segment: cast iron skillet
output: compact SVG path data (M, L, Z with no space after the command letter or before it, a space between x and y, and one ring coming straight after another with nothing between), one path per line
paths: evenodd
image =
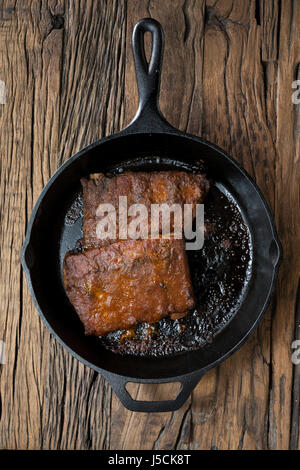
M33 211L22 250L21 259L31 293L39 313L45 324L58 340L73 356L100 373L107 379L125 407L134 411L170 411L178 409L186 400L202 376L210 369L218 365L241 347L258 325L266 309L273 292L281 255L281 247L270 211L262 194L243 168L220 148L200 138L186 134L172 127L161 114L158 103L160 75L163 47L163 32L159 23L152 19L142 19L135 27L133 34L133 49L140 100L137 114L129 126L119 133L103 139L90 145L76 154L57 170L42 192ZM145 158L152 155L169 156L169 163L165 163L163 168L175 169L172 163L177 161L192 164L200 159L204 161L213 179L226 187L238 204L251 234L253 254L252 275L243 301L237 313L229 323L215 338L212 343L197 351L190 351L176 356L159 358L122 356L109 351L102 346L97 338L84 336L82 326L65 294L61 274L61 255L74 247L80 235L80 228L76 222L72 230L65 225L65 216L71 203L80 191L80 177L95 172L108 172L111 167L133 159L134 169L161 170L161 164ZM124 387L128 381L146 383L181 382L181 389L174 400L155 402L133 400ZM144 51L144 32L152 32L152 58L148 66Z

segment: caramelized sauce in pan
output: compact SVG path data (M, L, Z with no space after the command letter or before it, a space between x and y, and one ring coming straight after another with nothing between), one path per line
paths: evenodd
M120 330L110 333L99 339L106 348L116 353L130 355L159 357L197 349L212 341L215 335L227 324L237 311L243 299L251 273L251 238L238 207L228 192L220 186L213 185L204 203L206 229L204 247L200 250L187 252L195 294L198 306L185 317L177 320L165 318L154 324L142 323L130 330Z
M154 324L142 323L129 330L118 330L98 339L104 347L116 353L124 355L159 357L172 355L201 348L206 344L213 341L215 335L223 329L237 312L246 292L251 273L252 257L251 237L238 206L228 191L220 185L212 184L204 205L206 231L204 246L200 251L188 251L188 258L195 295L197 302L196 308L183 318L175 320L165 318ZM82 194L80 192L73 201L65 219L65 227L61 249L61 264L67 251L74 249L81 251L82 224L83 208ZM150 163L150 172L157 164L159 169L170 170L170 167L187 171L200 171L204 168L202 160L193 165L187 164L160 157L146 157L126 162L122 165L110 169L110 174L117 174L126 171L144 170ZM78 241L74 247L74 240Z

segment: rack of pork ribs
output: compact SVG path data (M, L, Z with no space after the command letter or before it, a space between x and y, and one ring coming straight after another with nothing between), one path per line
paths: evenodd
M133 204L144 204L150 214L152 204L180 204L183 210L184 204L192 204L193 209L203 202L209 189L209 183L204 173L192 174L181 171L166 171L162 172L129 172L110 177L103 174L93 174L86 178L81 179L83 190L83 206L84 210L82 252L67 252L64 260L63 271L65 289L69 299L83 323L87 335L102 336L111 331L131 328L138 323L143 322L154 323L167 316L176 319L185 316L195 305L195 301L185 249L185 240L173 237L149 239L98 239L96 230L98 220L96 214L99 204L110 203L116 210L116 222L118 218L119 196L127 196L128 207ZM118 237L118 221L116 232Z

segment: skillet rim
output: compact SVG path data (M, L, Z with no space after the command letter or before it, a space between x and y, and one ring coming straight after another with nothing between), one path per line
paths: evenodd
M114 376L135 382L146 383L160 383L181 380L187 377L192 377L196 374L201 376L210 369L215 367L227 359L243 345L253 333L260 323L274 293L278 271L282 256L282 247L277 232L274 219L267 202L264 196L254 180L238 162L226 152L216 145L200 137L180 131L171 127L166 130L148 132L144 129L140 129L132 130L133 125L129 125L128 127L119 132L95 141L72 156L58 168L41 192L35 204L27 226L26 235L21 251L21 263L25 273L28 285L29 291L34 301L35 306L41 318L46 326L60 344L75 358L91 368L99 372L107 378ZM31 269L26 259L27 254L31 247L31 239L32 229L40 206L49 189L55 181L63 172L67 168L75 161L86 156L89 151L96 148L109 141L124 137L143 134L149 136L158 134L181 137L206 146L216 152L230 163L241 173L242 177L246 178L258 195L263 205L271 230L273 241L275 242L277 253L277 258L272 264L272 278L270 284L270 288L266 294L263 306L245 335L227 351L219 355L220 357L213 362L202 368L187 372L175 377L174 376L155 378L125 376L104 368L96 366L92 363L82 357L63 341L46 319L38 301L31 280ZM190 353L189 351L181 353L182 355Z

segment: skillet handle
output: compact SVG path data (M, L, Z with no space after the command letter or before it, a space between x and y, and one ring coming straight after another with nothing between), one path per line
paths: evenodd
M161 71L164 43L164 36L162 28L159 22L151 18L143 18L134 27L132 39L132 45L139 95L139 106L136 115L129 125L123 130L127 133L146 132L164 132L176 129L168 123L161 113L159 105L159 95ZM149 63L147 62L144 47L144 34L149 31L152 35L152 51Z
M170 379L138 379L130 378L118 375L105 371L101 371L102 375L107 379L113 389L123 405L128 409L135 412L168 412L177 410L184 404L204 374L203 372L196 372L184 376L173 378L170 382ZM126 389L127 382L145 383L149 384L179 382L181 383L181 388L175 399L163 401L146 401L134 400L130 395Z

